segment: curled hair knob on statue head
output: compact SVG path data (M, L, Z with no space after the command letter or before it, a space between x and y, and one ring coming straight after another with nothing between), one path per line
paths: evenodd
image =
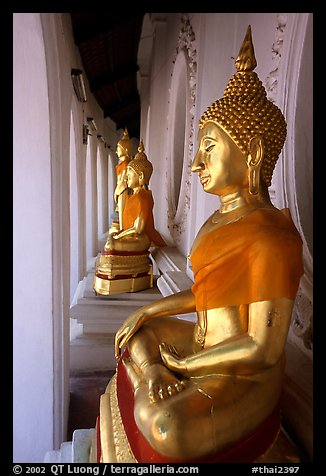
M151 163L148 159L146 153L145 155L143 141L141 138L138 148L138 150L133 160L129 162L128 167L132 168L138 175L142 175L143 179L140 179L141 186L146 189L148 189L150 178L153 171L153 167Z
M268 99L265 89L254 70L257 64L255 57L250 24L235 63L237 71L229 81L222 97L209 106L200 119L199 127L202 128L207 121L215 121L230 136L244 154L248 154L251 139L257 136L261 137L264 147L264 158L261 169L261 178L269 188L271 184L272 176L276 162L285 142L286 134L286 123L283 115L279 108Z

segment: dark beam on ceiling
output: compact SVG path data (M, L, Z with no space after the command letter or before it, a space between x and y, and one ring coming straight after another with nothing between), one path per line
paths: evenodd
M103 112L104 112L104 117L110 117L116 113L121 109L135 105L140 105L140 100L138 92L136 92L124 97L121 101L114 103L108 107L105 108Z
M125 11L118 15L110 13L106 14L105 13L93 14L84 17L84 19L80 16L79 21L79 25L78 27L74 21L74 13L71 13L75 42L78 46L102 34L105 34L115 29L115 28L125 24L129 21L135 21L137 20L142 21L145 12L129 13ZM77 13L77 15L82 15Z
M133 125L139 124L140 116L140 112L139 112L132 115L127 116L116 123L116 128L118 129L126 127L128 128L128 124L135 124Z
M112 85L112 84L133 74L137 73L140 67L136 64L130 64L126 66L117 70L112 73L107 73L96 77L91 79L90 86L92 92L95 92L106 86Z

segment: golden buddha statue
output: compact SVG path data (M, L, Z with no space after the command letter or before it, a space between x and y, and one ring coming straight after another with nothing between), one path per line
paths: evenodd
M220 207L205 222L196 236L189 256L194 274L194 283L191 289L168 296L142 307L128 317L116 334L115 343L117 370L101 399L99 425L100 441L100 461L107 462L247 462L256 460L266 451L277 437L280 427L280 412L279 405L285 361L284 352L293 306L303 269L301 238L291 219L288 209L280 210L273 206L268 193L273 171L286 137L286 122L279 108L267 99L265 89L254 70L256 63L249 25L247 33L235 64L237 71L227 85L223 97L212 104L201 117L198 135L198 148L192 164L192 171L197 173L204 191L220 197ZM175 316L191 312L197 312L196 324Z
M123 211L122 222L124 226L122 230L110 233L96 264L96 269L94 279L94 289L97 294L105 295L126 292L134 292L152 287L153 283L152 263L149 255L151 246L165 246L165 243L159 232L155 229L153 213L154 201L148 184L154 168L144 152L143 140L141 140L135 158L128 162L126 170L126 185L133 193L127 195Z
M132 149L132 144L127 128L125 128L122 138L118 141L116 151L119 161L116 167L117 182L116 187L114 193L114 200L116 204L116 212L118 212L119 220L119 228L122 229L123 227L123 211L125 206L126 198L128 194L127 180L126 177L127 167L129 163L132 159L131 155Z

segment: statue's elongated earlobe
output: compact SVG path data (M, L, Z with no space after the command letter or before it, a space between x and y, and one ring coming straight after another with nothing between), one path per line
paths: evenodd
M247 160L248 169L249 187L249 193L252 195L257 195L259 191L260 181L260 172L264 156L264 151L263 142L261 136L256 136L251 138L249 144L249 152Z

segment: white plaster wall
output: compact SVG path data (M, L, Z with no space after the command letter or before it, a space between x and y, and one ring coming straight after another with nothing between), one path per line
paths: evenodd
M13 106L13 262L13 454L14 462L41 462L46 451L53 446L53 415L54 411L53 366L52 288L51 183L49 132L49 110L45 60L41 25L39 15L30 13L15 13L13 17L13 91L14 95Z

